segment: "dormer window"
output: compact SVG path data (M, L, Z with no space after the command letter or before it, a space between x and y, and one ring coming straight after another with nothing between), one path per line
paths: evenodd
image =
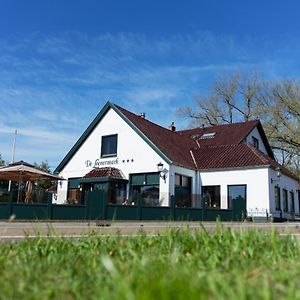
M259 143L258 139L252 136L252 143L255 148L259 149Z
M216 132L211 132L213 133L206 133L201 136L200 139L209 139L214 138L214 137L216 134Z
M118 136L119 135L116 134L112 135L102 136L101 147L101 158L117 156L117 138Z

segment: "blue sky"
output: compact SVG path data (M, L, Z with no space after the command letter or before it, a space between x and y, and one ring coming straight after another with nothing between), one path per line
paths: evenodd
M211 82L219 75L237 70L250 71L259 70L265 79L273 79L285 77L298 78L300 74L300 1L255 0L249 1L228 0L178 1L132 1L46 0L42 1L0 0L0 152L6 161L11 161L13 130L18 129L15 159L36 163L47 159L53 170L103 106L108 99L136 113L146 112L147 118L165 127L174 120L177 127L185 127L187 122L178 118L175 113L178 106L193 105L195 96L209 90Z

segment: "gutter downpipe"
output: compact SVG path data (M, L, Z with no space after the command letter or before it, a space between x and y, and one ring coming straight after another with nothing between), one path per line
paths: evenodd
M190 150L190 154L191 156L193 161L196 168L195 173L195 182L194 193L195 191L194 199L192 199L192 203L197 203L197 195L200 195L200 173L199 173L197 164L194 156L193 153L192 149Z

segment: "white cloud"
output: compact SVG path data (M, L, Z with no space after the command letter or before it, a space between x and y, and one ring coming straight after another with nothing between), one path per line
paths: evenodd
M112 34L108 33L96 36L73 32L45 37L38 33L23 37L19 36L6 40L0 39L0 119L1 147L0 151L3 155L9 155L11 146L12 134L15 128L19 129L25 146L39 150L22 149L23 159L35 157L35 161L39 161L47 153L52 160L58 162L89 124L108 99L137 113L146 112L150 119L163 125L175 120L173 113L177 107L191 103L195 94L208 88L214 76L227 70L239 69L261 69L268 76L279 76L284 71L296 75L300 67L293 62L293 55L297 54L294 49L299 45L299 39L287 37L279 38L276 45L269 40L259 40L254 37L241 38L232 36L217 36L210 32L195 32L188 35L178 35L157 39L138 34L126 33ZM286 47L287 43L294 47Z

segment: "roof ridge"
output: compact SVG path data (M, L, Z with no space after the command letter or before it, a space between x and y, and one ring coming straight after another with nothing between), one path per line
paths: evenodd
M196 141L187 136L183 136L176 131L173 131L146 119L142 118L138 115L129 111L126 109L118 105L114 105L117 112L124 118L130 122L137 130L140 133L150 142L149 145L153 145L159 151L159 155L164 155L161 157L170 163L172 163L190 168L194 168L194 164L190 155L189 149L197 146Z
M229 144L213 145L205 145L201 146L201 144L199 149L199 147L193 150L195 150L209 148L228 148L234 146L241 146L241 147L246 144L237 144L233 143L235 144Z
M257 123L260 121L257 119L252 119L254 120L243 121L231 123L223 124L218 124L209 126L202 128L204 127L197 127L188 129L180 130L177 132L182 132L194 130L201 130L213 128L224 127L228 127L237 125L241 124L252 123Z
M246 136L248 136L252 130L256 127L257 127L260 122L259 120L255 120L254 124L251 129L250 128L246 134ZM240 143L245 139L241 138L239 142Z
M128 113L133 115L138 118L143 122L147 122L150 123L150 124L160 128L161 129L162 129L169 134L174 134L183 139L190 140L191 140L191 138L183 135L179 134L179 131L173 131L169 129L151 121L145 118L143 118L136 114L118 105L114 104L114 106L118 109L124 110Z
M143 118L140 116L122 107L116 104L113 105L118 109L121 109L126 111L126 112L131 114L139 118L144 121L148 122L156 126L168 131L168 132L177 133L179 132L175 131L172 131L165 127L163 127L163 126L153 122L145 118Z

